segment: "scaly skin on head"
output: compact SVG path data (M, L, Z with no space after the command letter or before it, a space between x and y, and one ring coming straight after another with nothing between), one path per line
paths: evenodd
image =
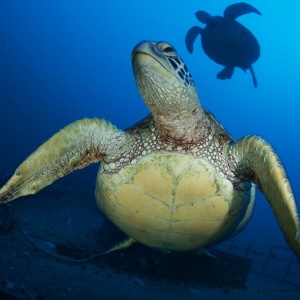
M158 130L164 135L172 139L192 141L196 138L195 134L199 129L205 118L203 108L201 107L195 85L189 72L173 47L169 44L164 42L156 43L148 42L146 43L142 42L134 48L132 58L133 68L138 88L144 101L152 113Z

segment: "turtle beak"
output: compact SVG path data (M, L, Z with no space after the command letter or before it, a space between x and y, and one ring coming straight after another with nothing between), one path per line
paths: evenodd
M132 52L132 64L133 70L137 70L141 68L142 67L149 66L152 64L157 64L155 63L161 64L157 59L158 54L157 56L156 44L155 42L147 41L141 41L141 42L137 44L134 48Z
M157 43L153 42L144 40L145 41L142 41L135 46L132 52L132 54L131 56L133 64L134 64L134 62L139 56L139 54L144 54L143 57L148 56L152 56L153 51L155 51L155 44Z

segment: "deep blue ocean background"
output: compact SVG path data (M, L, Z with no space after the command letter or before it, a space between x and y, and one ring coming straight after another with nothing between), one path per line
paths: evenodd
M299 145L300 127L299 123L300 95L300 4L299 0L279 1L251 0L247 2L259 9L263 15L249 14L239 17L238 21L250 29L261 45L261 56L253 66L258 80L258 88L254 89L250 73L236 69L231 80L221 81L215 77L222 68L207 57L202 50L199 38L196 43L194 52L191 56L186 49L184 41L187 30L194 25L202 26L193 14L200 9L215 15L222 15L225 8L235 2L231 0L205 1L161 1L156 0L146 1L128 0L100 1L0 0L0 139L0 172L11 175L17 166L34 150L54 133L72 121L88 117L105 118L123 129L135 123L149 113L137 90L131 67L131 51L140 40L168 41L177 49L193 76L203 106L213 113L235 139L251 134L261 135L270 142L278 153L286 169L299 207L300 201L299 171L300 165ZM258 250L265 251L272 244L286 245L269 205L262 194L258 192L254 215L248 226L237 238L243 243L253 242ZM68 184L94 190L98 164L76 172L63 179Z

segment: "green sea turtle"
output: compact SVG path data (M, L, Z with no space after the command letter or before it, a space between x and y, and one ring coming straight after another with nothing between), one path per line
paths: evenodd
M12 177L0 190L0 203L4 204L22 196L35 193L66 174L95 162L102 161L97 179L96 190L97 204L107 217L120 229L128 235L128 239L113 249L129 246L136 241L153 248L178 251L207 247L233 236L245 226L251 217L254 201L255 182L259 186L270 204L288 243L295 253L300 257L299 221L295 202L287 176L279 159L269 144L258 136L247 136L235 142L232 138L211 114L201 106L193 80L186 66L171 45L165 42L153 42L143 41L135 47L132 54L132 65L137 85L142 97L151 113L135 125L124 131L117 128L104 119L83 119L70 124L61 130L44 143L19 166Z
M260 47L258 41L248 29L234 19L244 14L253 12L261 15L261 13L255 8L248 4L241 2L227 7L224 12L224 17L218 16L212 16L204 11L199 11L195 13L198 20L206 25L204 29L194 25L187 33L185 41L188 50L191 54L193 51L193 44L196 38L200 33L201 37L201 41L203 49L207 56L217 63L226 67L222 71L217 74L217 78L222 79L230 79L233 73L235 67L241 68L243 70L249 69L252 75L254 86L257 87L257 80L252 65L259 57L260 53Z

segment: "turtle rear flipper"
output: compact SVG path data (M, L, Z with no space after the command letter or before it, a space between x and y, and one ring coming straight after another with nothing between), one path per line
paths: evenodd
M250 70L252 77L254 86L256 89L258 85L255 73L254 72L252 65L249 67L249 71Z
M234 71L234 67L226 66L225 68L220 71L217 75L217 78L220 79L224 80L226 79L230 79L232 76Z
M185 41L187 49L190 52L188 53L193 53L193 46L194 42L198 35L202 35L201 34L203 30L203 29L197 26L194 26L188 30L185 40Z
M115 245L109 248L109 249L102 253L103 254L107 254L112 252L115 251L127 248L131 246L136 242L133 238L129 237L127 238L119 243L118 243Z
M224 13L224 17L233 20L242 15L250 13L255 13L259 15L262 15L259 10L248 4L243 2L241 2L239 3L233 4L228 6L225 10Z
M290 184L282 164L274 150L266 141L259 137L255 136L248 136L241 139L233 145L229 146L227 154L230 162L234 170L242 180L246 179L257 184L259 188L266 197L271 207L281 229L289 245L300 259L300 222L295 201Z

